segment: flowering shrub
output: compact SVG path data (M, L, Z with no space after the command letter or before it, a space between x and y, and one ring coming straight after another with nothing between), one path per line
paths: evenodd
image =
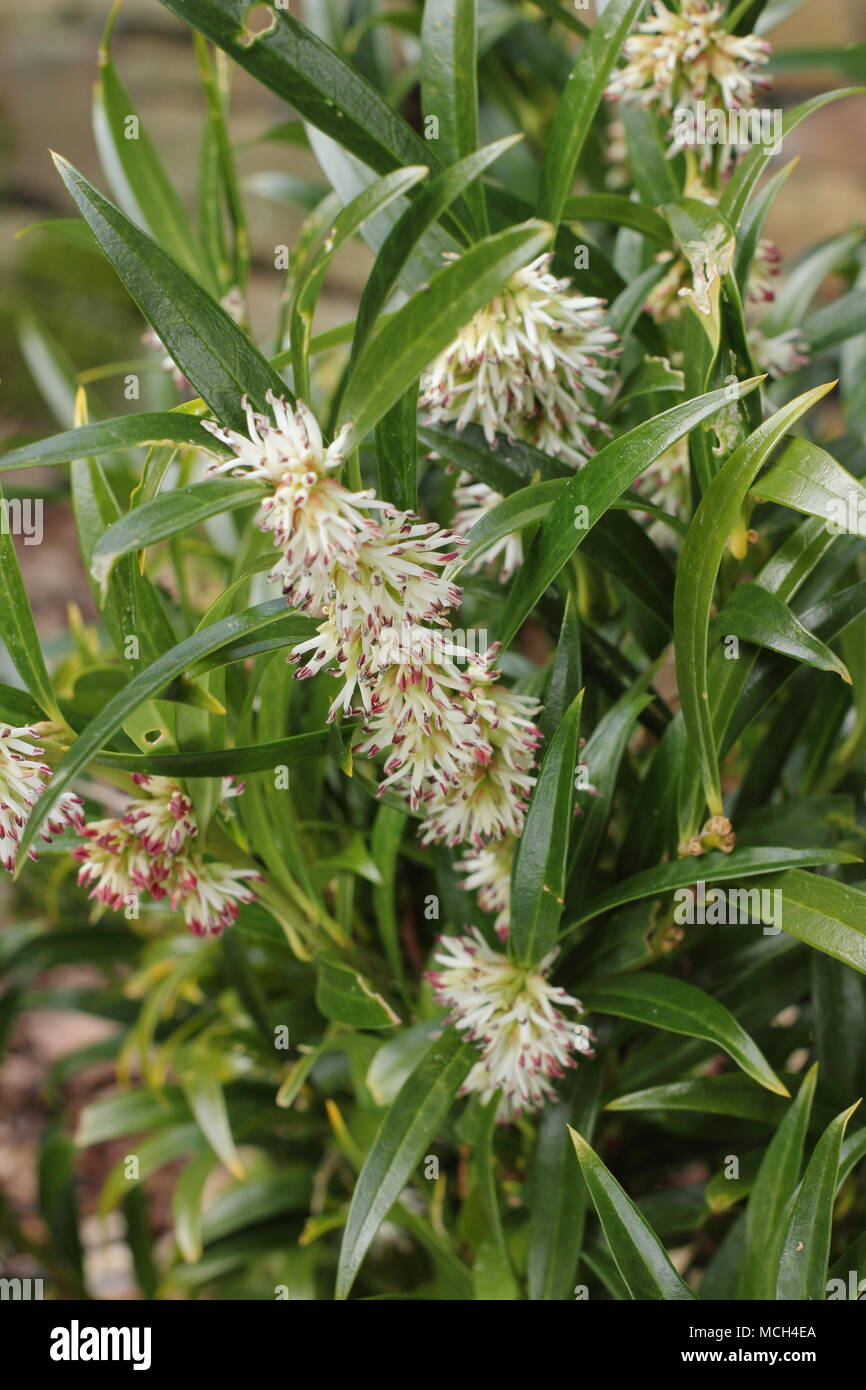
M863 1265L866 1129L856 1106L866 1078L866 816L866 490L863 486L865 239L858 229L806 250L790 268L763 228L796 162L768 163L811 112L860 89L830 91L783 112L773 106L772 2L607 0L590 25L565 5L433 0L399 11L337 6L326 40L287 9L235 0L162 0L191 31L203 92L204 130L196 219L172 184L111 58L113 11L101 51L95 127L110 199L58 154L57 170L81 219L42 224L41 233L86 244L110 263L143 315L143 361L106 364L96 389L68 380L75 413L61 433L5 454L17 498L37 464L65 477L98 618L74 625L59 662L42 653L9 530L0 535L0 633L19 680L0 689L0 854L44 910L13 929L2 958L26 1008L33 974L56 962L97 962L103 983L78 1003L113 1022L118 1089L83 1110L79 1146L119 1141L125 1155L104 1182L102 1210L123 1201L145 1295L497 1299L823 1299ZM313 150L327 185L270 184L306 212L291 246L275 246L267 312L250 329L248 199L237 166L228 93L236 64L286 102L288 122L262 137ZM338 250L360 237L375 255L354 322L317 333L316 306ZM141 1193L156 1170L177 1162L170 1223L151 1263L142 1257ZM76 1243L59 1251L71 1288L85 1287Z

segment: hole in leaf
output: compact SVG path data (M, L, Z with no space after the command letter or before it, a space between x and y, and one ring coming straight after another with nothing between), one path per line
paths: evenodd
M238 41L241 46L247 48L252 46L256 41L270 33L276 28L278 17L276 12L269 6L265 4L255 4L247 11L244 22L245 26L238 37Z
M149 746L153 746L163 741L166 731L162 729L148 731L144 736L144 740Z

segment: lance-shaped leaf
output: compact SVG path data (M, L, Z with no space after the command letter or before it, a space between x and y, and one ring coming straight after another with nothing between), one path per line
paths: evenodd
M723 639L730 635L777 652L820 669L838 674L847 684L851 684L851 676L843 660L823 642L809 631L784 601L767 589L755 584L742 584L735 589L710 627L711 636Z
M662 1244L650 1225L584 1138L569 1126L569 1130L585 1182L611 1252L632 1299L662 1301L694 1300L696 1296L676 1272Z
M798 869L792 869L772 880L772 887L781 893L783 930L814 948L841 961L862 973L866 973L866 892L856 887Z
M117 559L190 529L208 518L261 500L263 493L262 485L229 478L215 478L164 493L124 514L103 533L93 551L92 560L94 573L103 579Z
M770 1091L782 1095L788 1095L787 1089L770 1066L758 1047L725 1006L704 991L681 980L644 972L589 980L581 989L582 1001L588 1009L623 1017L716 1044L729 1055L746 1074Z
M29 445L23 446L0 457L0 472L25 467L52 465L143 446L170 445L203 449L222 456L228 456L227 448L206 431L195 417L179 411L158 413L148 412L120 417L81 426Z
M540 961L554 946L563 907L574 799L574 785L583 692L579 692L566 712L547 749L530 802L522 835L517 841L511 883L511 922L509 948L515 959L530 965Z
M583 45L563 91L546 147L542 169L539 215L555 223L560 221L577 164L610 74L634 20L642 7L644 0L609 0L593 27L589 37Z
M727 388L706 394L662 413L605 446L578 473L568 480L550 510L513 583L499 635L504 645L508 645L538 600L592 528L616 500L653 461L689 432L729 403ZM756 388L761 377L739 383L740 396Z
M285 384L229 314L181 267L118 209L100 195L76 169L59 155L53 158L69 192L124 285L162 341L176 365L223 424L245 431L246 419L241 400L246 394L257 411L265 411L267 390L289 397Z
M421 36L421 94L424 117L432 115L437 119L440 158L449 165L474 152L478 142L477 25L475 0L425 0ZM477 183L468 194L467 201L479 230L487 230L483 191Z
M737 523L744 498L765 460L794 423L832 388L832 383L810 390L783 407L761 426L734 452L708 486L692 521L680 554L674 600L674 627L677 681L687 730L700 766L707 803L712 816L724 814L719 771L708 692L708 630L716 580L726 544Z
M808 1164L783 1235L775 1294L777 1301L825 1300L826 1295L827 1269L831 1243L833 1208L835 1200L841 1149L848 1121L860 1104L859 1100L834 1119L819 1140Z
M430 1048L408 1078L385 1116L359 1176L351 1202L340 1253L336 1292L338 1301L347 1298L365 1255L379 1227L402 1192L416 1165L447 1115L456 1094L478 1057L477 1050L450 1027Z
M834 863L857 863L857 857L844 851L822 848L794 848L770 846L735 849L730 855L715 850L702 857L698 865L690 857L659 865L622 880L613 887L589 899L582 907L579 915L565 930L564 934L596 916L633 901L662 895L694 884L699 878L706 883L752 878L768 872Z
M379 1028L393 1026L401 1021L384 998L352 967L338 959L318 958L317 966L316 1004L323 1016L355 1028Z
M62 718L43 657L39 638L23 582L12 536L8 513L9 503L0 492L0 592L0 640L6 647L9 657L32 698L46 715L62 723Z
M807 440L793 439L780 454L776 462L754 485L752 492L756 498L771 501L826 520L837 534L848 532L866 537L866 486L850 473L825 450Z
M818 1072L817 1064L810 1069L766 1150L756 1176L746 1211L745 1251L740 1274L740 1297L751 1300L772 1300L775 1295L776 1278L784 1233L783 1219L785 1211L799 1181L806 1135L808 1129Z

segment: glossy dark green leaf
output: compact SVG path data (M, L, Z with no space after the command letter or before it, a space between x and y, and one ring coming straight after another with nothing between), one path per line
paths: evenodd
M861 1102L857 1101L833 1120L819 1140L809 1161L783 1234L775 1294L777 1301L825 1300L833 1213L841 1149L848 1121Z

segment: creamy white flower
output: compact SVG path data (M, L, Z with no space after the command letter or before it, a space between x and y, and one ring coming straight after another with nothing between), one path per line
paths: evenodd
M123 817L123 823L132 829L146 851L154 855L176 855L187 841L198 833L191 800L168 778L133 773L133 778L147 793L146 797L132 801Z
M747 299L754 303L763 304L775 300L775 282L780 273L782 254L778 247L768 239L764 238L759 240L751 266L747 284Z
M586 392L603 392L610 369L599 361L619 352L617 335L605 324L604 301L570 293L571 281L550 275L551 255L546 253L513 275L502 291L466 325L425 375L420 404L430 423L454 421L459 429L471 422L481 426L491 447L495 446L497 431L526 442L579 468L593 451L585 431L601 427Z
M403 628L394 649L401 657L373 671L361 682L361 693L366 715L364 731L367 736L354 751L372 757L391 748L380 790L395 785L407 795L413 809L436 788L460 785L470 769L486 764L493 753L476 715L473 682L465 671L461 671L450 656L432 651L421 631ZM460 655L468 659L469 653L464 648ZM414 651L411 645L414 636L417 645Z
M498 648L494 645L483 658L473 658L467 668L479 736L490 746L490 757L472 762L456 784L434 784L425 798L426 814L420 833L424 844L442 841L450 846L466 842L480 849L490 841L522 833L528 799L534 784L535 751L542 736L533 720L539 709L538 702L508 689L494 686L500 675L493 664Z
M474 482L469 474L461 472L454 493L454 501L457 511L453 520L454 531L465 537L478 522L503 500L503 496L482 482ZM521 532L513 532L495 541L485 549L469 567L472 573L488 568L498 572L498 576L504 584L519 567L523 559L523 543Z
M38 761L44 750L34 742L38 735L33 727L0 724L0 862L9 873L14 871L20 833L28 821L32 808L49 782L51 775L50 767ZM79 830L84 825L80 798L71 793L63 793L50 808L40 828L41 838L46 842L69 826ZM37 859L36 852L31 848L29 857Z
M461 1088L461 1094L478 1093L485 1104L499 1091L503 1093L497 1116L500 1121L511 1121L525 1112L534 1112L555 1096L554 1082L576 1064L574 1053L591 1056L594 1037L588 1028L565 1017L563 1009L583 1012L581 1002L547 981L557 952L552 952L534 969L525 968L489 946L476 928L470 935L440 938L434 958L440 969L429 973L438 1002L448 1008L457 1029L478 1046L481 1054Z
M169 872L168 862L148 852L132 828L119 819L104 819L88 823L82 830L87 842L77 846L70 853L80 864L78 884L91 886L90 897L118 912L143 891L148 891L155 897L165 896L164 884Z
M241 905L254 901L255 893L250 887L250 881L261 881L261 876L255 870L239 868L219 862L206 861L199 855L182 855L173 862L169 887L171 907L182 911L187 925L195 935L219 934L237 918Z
M456 559L466 544L463 538L432 523L421 522L413 513L385 511L377 525L360 536L354 558L338 558L332 570L329 604L333 603L335 622L345 631L363 628L375 637L386 624L444 622L443 615L460 604L463 591L444 574L444 569Z
M683 0L677 12L658 0L654 0L653 15L637 26L637 32L626 39L623 49L627 64L614 73L605 93L610 100L635 101L645 106L657 103L661 108L690 107L701 97L711 104L718 99L724 107L734 109L752 104L756 87L768 85L760 70L768 60L771 46L755 35L737 36L722 28L724 9L720 3L709 5L702 0Z
M475 892L478 904L482 911L495 915L494 927L500 939L506 940L510 929L511 876L515 844L513 837L506 836L487 847L462 857L455 867L467 875L459 884L465 890Z
M767 372L771 377L776 378L795 372L808 365L810 360L809 346L797 327L771 337L765 336L759 328L751 328L747 335L748 344L754 364L759 371Z
M209 475L228 472L270 485L260 505L255 524L272 533L274 544L284 552L269 577L282 585L291 606L320 615L328 605L333 566L339 562L353 563L361 537L375 526L367 511L387 509L387 504L375 498L372 490L351 492L330 475L343 464L347 425L326 449L314 414L300 400L294 409L285 400L268 391L267 398L274 420L255 413L245 397L243 402L248 422L248 437L209 421L201 421L211 434L232 449L235 457L210 465Z

